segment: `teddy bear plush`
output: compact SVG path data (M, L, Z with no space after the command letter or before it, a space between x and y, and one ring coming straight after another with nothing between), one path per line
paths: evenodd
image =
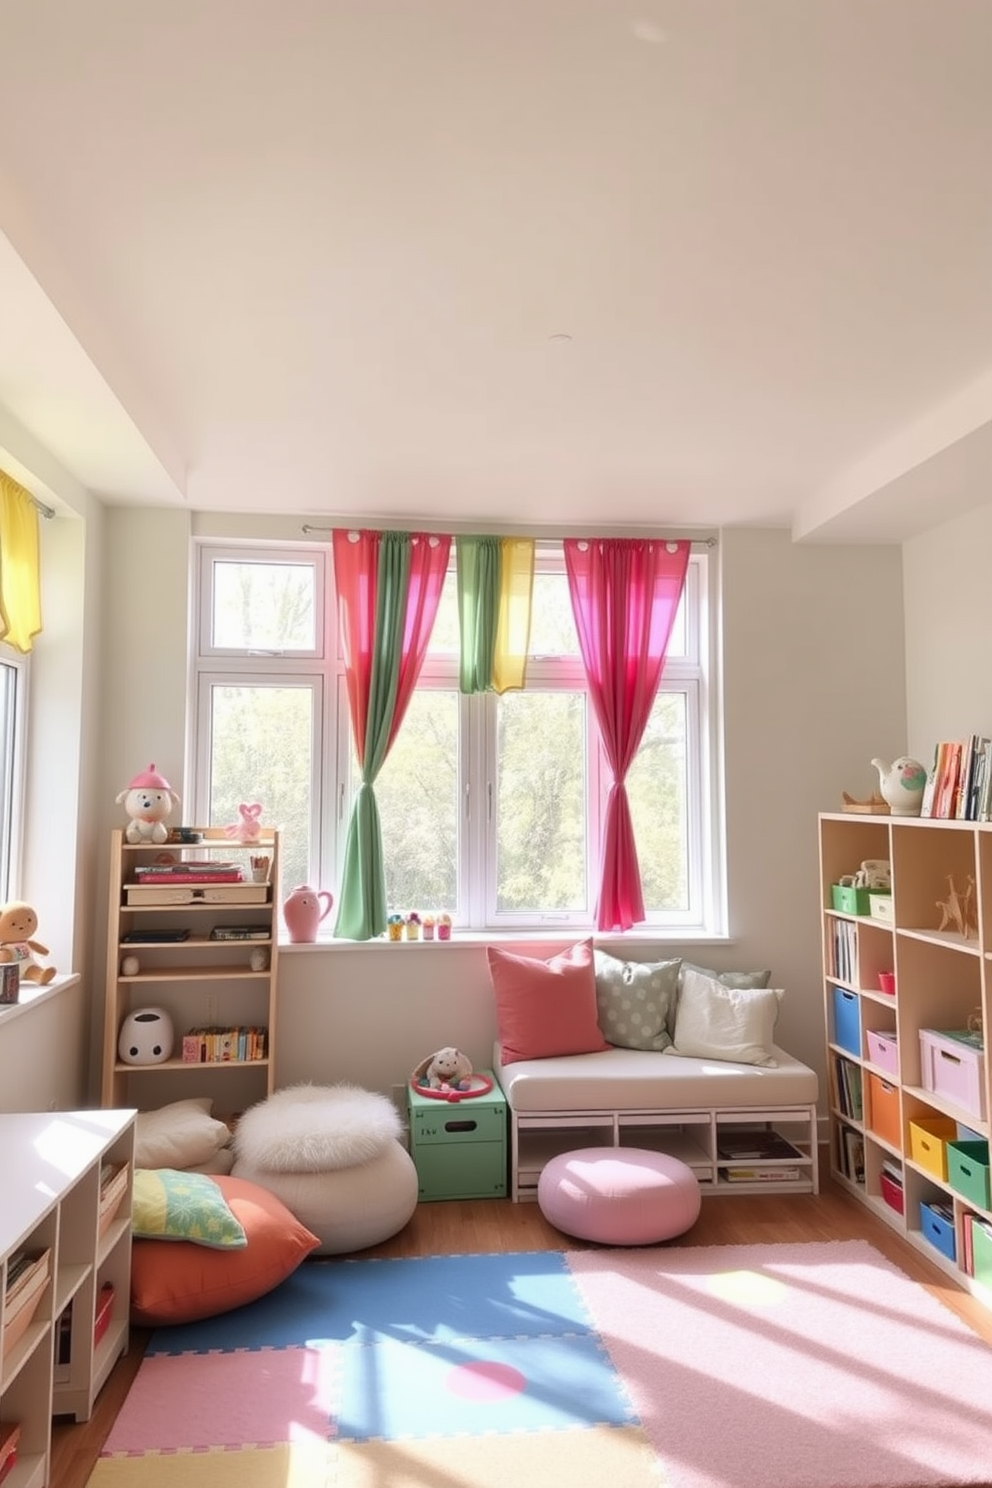
M180 797L151 763L148 768L134 777L127 788L116 797L117 804L122 804L130 819L124 835L128 843L165 843L168 839L167 820Z
M48 948L33 938L39 922L35 910L24 901L10 901L0 909L0 962L17 962L19 970L20 979L46 985L56 976L56 969L50 966L44 967L35 959L36 955L48 956Z
M473 1066L468 1057L455 1047L447 1046L436 1051L421 1062L413 1073L413 1080L415 1084L427 1085L430 1089L459 1088L473 1073Z

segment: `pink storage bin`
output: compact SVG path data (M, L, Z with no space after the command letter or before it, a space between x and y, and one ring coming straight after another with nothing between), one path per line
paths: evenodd
M982 1120L986 1120L985 1079L985 1061L984 1050L976 1036L965 1031L946 1031L923 1029L919 1032L923 1088L945 1098L950 1103Z
M879 1031L867 1030L866 1033L869 1061L892 1075L898 1075L898 1051L897 1036L894 1030Z

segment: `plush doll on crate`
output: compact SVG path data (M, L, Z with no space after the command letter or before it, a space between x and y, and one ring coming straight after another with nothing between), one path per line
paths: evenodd
M413 1085L426 1086L435 1090L448 1088L458 1090L466 1087L473 1073L473 1066L468 1057L456 1048L448 1046L438 1050L423 1060L412 1073Z
M48 948L33 938L38 925L37 913L30 905L22 901L11 901L0 908L0 962L17 963L21 980L34 982L44 985L50 982L56 975L55 967L43 967L36 959L37 955L48 956Z

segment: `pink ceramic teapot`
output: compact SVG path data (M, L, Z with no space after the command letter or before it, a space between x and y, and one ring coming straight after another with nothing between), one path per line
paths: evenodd
M333 896L327 891L318 891L307 885L294 887L283 903L283 915L291 943L310 943L316 941L319 925L333 907Z

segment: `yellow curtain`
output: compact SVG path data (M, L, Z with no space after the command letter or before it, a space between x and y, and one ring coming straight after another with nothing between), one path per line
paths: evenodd
M32 639L42 628L41 613L38 511L31 494L0 469L0 638L22 653L31 651Z
M492 675L493 690L497 693L523 688L530 635L535 552L535 540L520 538L503 538L501 542L500 590Z

